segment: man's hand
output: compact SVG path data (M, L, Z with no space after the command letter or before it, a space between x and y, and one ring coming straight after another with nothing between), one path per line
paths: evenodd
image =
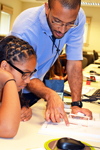
M21 110L21 121L25 121L24 122L29 120L32 116L32 111L30 107L28 108L24 106L23 106Z
M66 124L66 126L69 122L65 111L64 110L64 106L62 100L59 95L55 92L55 94L51 95L52 96L48 98L50 99L47 101L47 106L45 114L45 117L48 122L51 120L53 122L59 122L57 123L61 122L61 119L65 119L64 120Z
M81 100L82 82L83 82L82 67L82 61L76 61L68 60L67 62L67 66L68 80L71 91L71 95L72 99L73 102L79 100ZM81 108L77 106L73 106L72 109L72 113L77 114L79 112L84 113L84 115L85 115L91 118L89 119L92 119L92 112L90 110L83 108Z
M84 115L89 117L90 121L92 118L92 113L89 109L83 108L81 108L77 106L73 106L72 108L72 112L73 114L77 114L79 112L83 113Z
M43 98L47 101L47 106L46 110L45 115L46 120L49 121L51 120L53 122L58 122L62 121L59 119L63 118L67 126L68 122L69 124L67 116L64 110L64 106L62 100L58 94L56 92L49 88L45 86L43 82L38 79L34 78L36 79L32 79L30 83L29 83L27 87L29 91L30 91L38 96L38 97Z

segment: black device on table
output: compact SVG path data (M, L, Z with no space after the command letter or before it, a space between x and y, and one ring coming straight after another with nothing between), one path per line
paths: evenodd
M90 96L86 95L86 94L82 96L84 96L88 98L89 99L82 99L82 101L86 101L90 102L100 100L100 89L98 89ZM71 92L69 92L65 90L64 91L65 94L64 95L66 94L67 96L71 96ZM100 102L97 103L100 104Z
M80 141L70 138L64 137L65 138L61 138L57 141L57 145L56 145L58 149L65 150L84 150L84 148L89 147L89 148L92 147L100 149L100 147L93 146L89 145L90 146L86 145L83 145L85 144Z
M97 89L92 95L92 96L98 98L96 99L100 99L100 89Z
M65 150L69 149L72 150L77 150L75 149L80 150L82 150L85 146L83 143L77 140L65 137L66 138L62 138L58 140L57 144L57 148L60 149Z
M84 96L88 98L83 98L82 101L87 102L96 102L94 101L100 100L100 89L98 89L90 96L89 96L85 94ZM98 101L98 102L95 103L100 104L100 102Z
M89 73L92 74L99 76L100 76L100 73L95 72L97 71L91 70L90 69Z

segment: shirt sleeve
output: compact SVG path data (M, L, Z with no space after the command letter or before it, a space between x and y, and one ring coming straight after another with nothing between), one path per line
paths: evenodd
M68 39L67 41L65 51L66 49L67 59L70 60L82 60L83 58L82 53L83 45L83 41L84 27L86 20L86 18L83 10L82 9L81 7L80 10L78 14L77 20L78 22L78 26L69 30L68 33L69 31Z

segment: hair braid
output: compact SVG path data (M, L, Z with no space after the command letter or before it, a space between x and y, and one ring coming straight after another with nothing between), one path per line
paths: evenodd
M35 55L36 57L36 55L32 47L26 42L21 39L17 38L15 39L14 39L7 44L8 48L7 46L7 60L9 60L13 62L14 61L22 61L24 57L25 58L29 58L31 55Z
M36 54L33 48L31 48L33 47L29 45L28 42L25 41L14 36L9 36L5 38L0 42L0 52L2 56L1 58L0 56L0 64L2 60L6 60L11 62L12 63L15 61L24 61L22 60L26 58L27 59L32 55L34 55L36 58Z

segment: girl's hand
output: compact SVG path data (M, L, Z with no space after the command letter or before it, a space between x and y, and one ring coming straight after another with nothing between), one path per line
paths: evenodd
M29 120L32 116L32 111L30 107L28 108L24 106L23 106L21 110L21 121L25 121L24 122Z

